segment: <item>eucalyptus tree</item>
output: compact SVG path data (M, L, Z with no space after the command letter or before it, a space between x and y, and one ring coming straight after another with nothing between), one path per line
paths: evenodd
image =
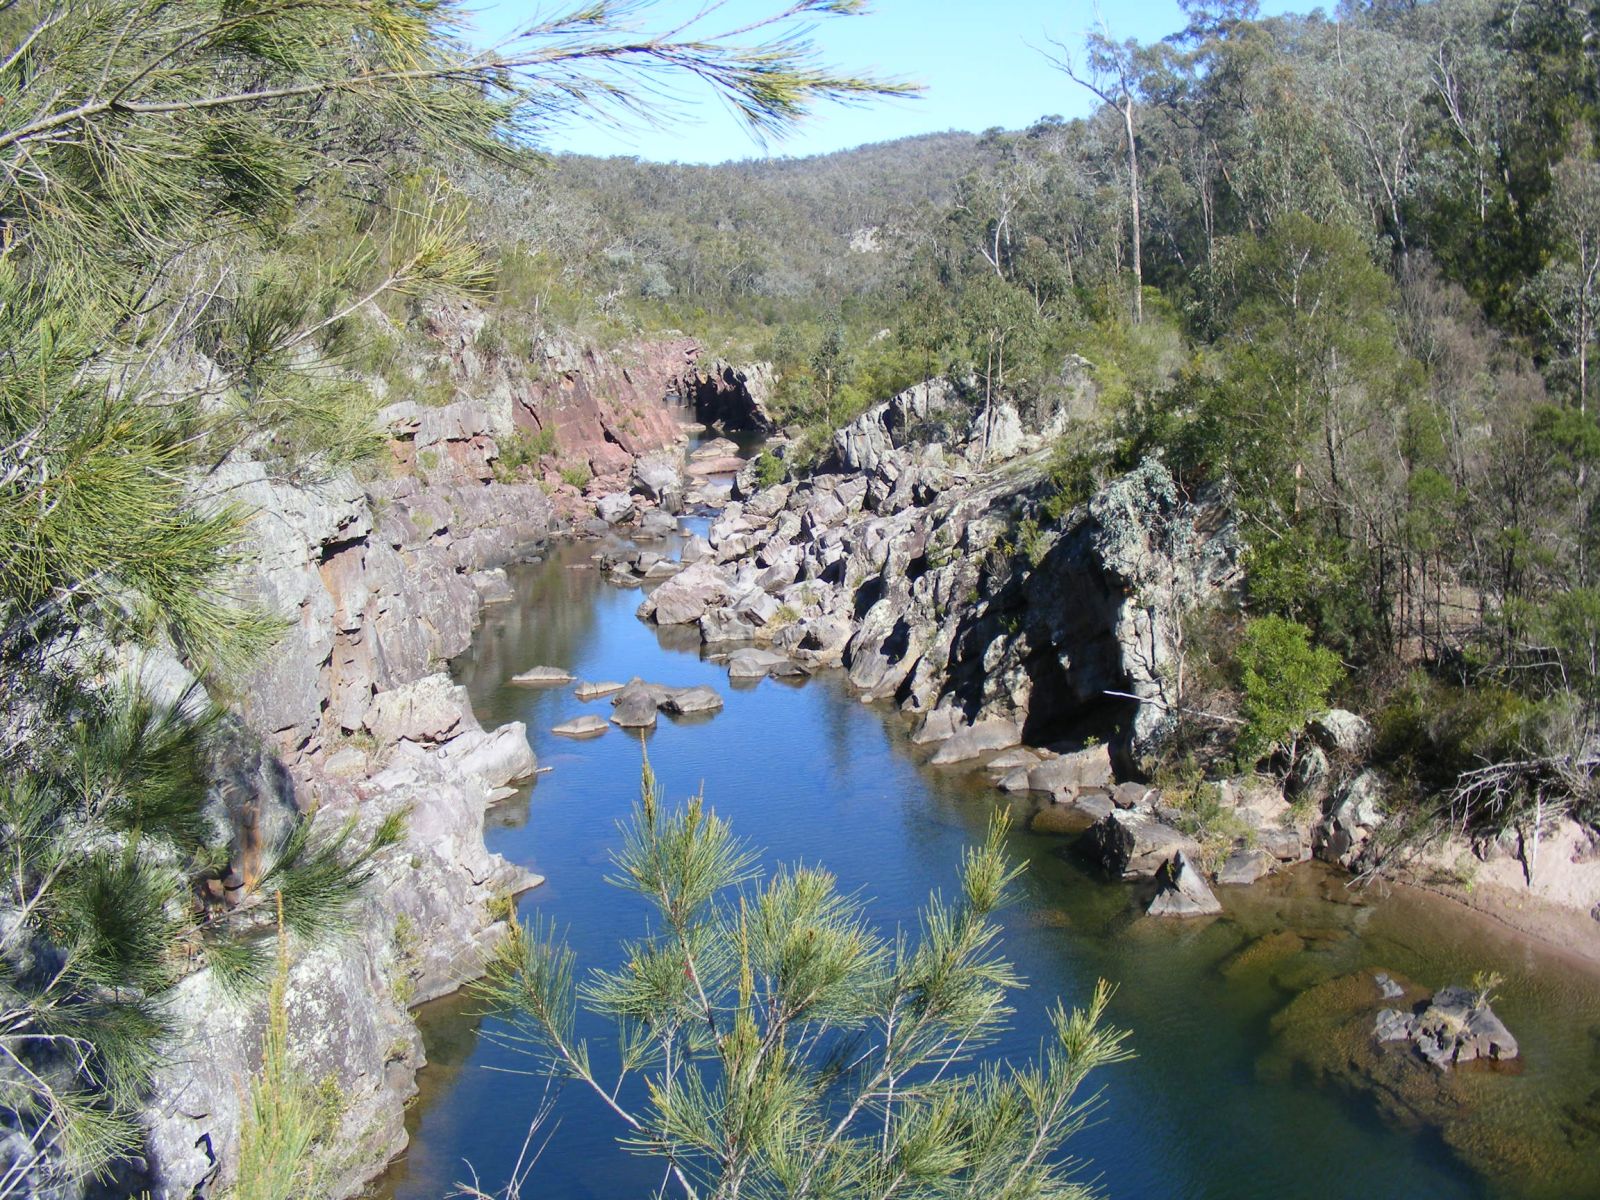
M1140 160L1137 128L1143 75L1147 68L1147 54L1134 39L1117 42L1102 16L1101 27L1085 36L1085 61L1078 65L1071 51L1058 45L1059 53L1048 58L1054 66L1116 113L1122 126L1126 158L1131 273L1133 278L1133 311L1135 324L1143 321L1143 224L1141 208Z
M965 852L959 896L930 898L916 935L874 931L862 900L839 892L835 878L821 867L787 867L762 880L753 854L699 798L667 810L646 762L640 801L622 832L612 883L649 903L658 925L623 947L620 966L597 966L580 982L575 956L548 927L526 926L504 947L481 988L509 1046L533 1055L553 1076L592 1091L614 1116L623 1148L662 1162L665 1189L692 1200L959 1197L970 1200L1075 1199L1095 1194L1061 1146L1091 1118L1097 1100L1083 1090L1093 1071L1128 1058L1124 1033L1103 1023L1112 992L1102 981L1081 1010L1052 1004L1040 1061L1024 1065L980 1061L1013 1016L1010 995L1022 982L1001 950L997 914L1020 872L1004 856L1005 821L996 818L983 842ZM614 1025L604 1052L578 1032L580 1010Z

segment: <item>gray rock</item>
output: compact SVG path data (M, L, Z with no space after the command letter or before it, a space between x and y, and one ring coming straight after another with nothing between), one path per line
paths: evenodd
M1404 988L1385 972L1377 972L1374 979L1380 995L1384 999L1400 999L1404 994Z
M960 730L943 742L930 761L933 765L949 765L969 761L987 752L1005 750L1021 743L1021 731L1016 722L1000 718L980 722L968 728Z
M674 513L682 511L684 486L681 472L672 456L665 454L651 454L635 460L633 471L633 487L635 492L660 505L662 509Z
M1385 816L1383 808L1384 785L1380 776L1374 771L1363 771L1339 790L1332 816L1337 824L1348 830L1375 828L1382 824Z
M686 565L694 563L706 557L712 553L711 544L703 537L697 534L687 539L679 553L680 561Z
M984 764L984 770L993 778L1002 779L1020 770L1026 777L1026 772L1043 761L1038 751L1021 745L1002 751L991 758Z
M537 759L528 743L525 726L520 722L511 722L490 733L474 728L459 735L440 748L440 754L455 765L462 774L477 777L492 789L532 777L537 769Z
M1238 849L1231 853L1217 872L1216 880L1218 884L1232 886L1253 884L1274 870L1278 862L1271 854L1259 849Z
M1256 837L1256 846L1280 862L1291 863L1304 861L1310 856L1311 843L1299 828L1293 827L1269 828L1258 830Z
M1091 827L1080 844L1084 852L1111 875L1126 879L1152 877L1179 852L1191 857L1198 855L1198 845L1192 838L1144 813L1117 809Z
M1109 749L1105 744L1071 753L1046 761L1033 768L1029 774L1029 790L1070 795L1084 788L1110 788L1114 783Z
M959 714L954 708L944 707L935 709L926 714L911 735L911 740L914 744L923 745L942 741L954 736L957 731L966 727Z
M740 599L734 608L735 613L742 619L755 626L763 627L771 623L776 617L781 607L778 601L764 591L755 591Z
M1519 1049L1515 1040L1500 1020L1487 1005L1480 1005L1476 994L1470 989L1459 986L1448 986L1436 993L1417 1021L1416 1038L1419 1049L1428 1060L1441 1067L1482 1058L1509 1059L1517 1057Z
M1157 790L1149 785L1135 782L1126 782L1116 786L1112 794L1113 801L1118 809L1136 809L1147 810L1151 808L1159 794Z
M653 509L646 512L640 522L639 536L646 538L668 538L678 531L678 520L670 514L659 509Z
M731 607L719 606L710 609L699 618L698 625L702 643L707 646L717 646L733 643L742 643L754 640L756 629Z
M593 715L585 715L561 723L553 727L551 732L556 735L571 738L586 738L603 734L609 727L606 719Z
M513 602L515 596L506 573L501 567L472 573L470 578L482 604L489 605Z
M696 622L711 606L723 604L729 597L727 583L714 563L701 559L655 589L646 603L658 625L688 624Z
M616 525L632 519L634 513L634 505L631 497L623 492L600 497L595 503L595 508L599 517L609 525Z
M1349 710L1331 709L1314 719L1310 726L1310 732L1324 750L1349 755L1360 755L1370 747L1373 736L1372 726L1363 718Z
M1104 818L1116 809L1110 794L1097 789L1076 792L1071 800L1071 804L1088 819L1097 821Z
M769 651L757 649L745 649L736 651L728 657L728 666L730 679L741 679L758 680L778 672L789 665L790 661L785 656Z
M658 704L656 698L646 689L629 686L616 696L610 721L620 727L630 729L652 729L657 723Z
M377 695L365 715L365 726L381 745L391 745L402 740L420 743L444 742L459 731L477 727L465 689L454 684L447 675L437 674Z
M581 682L574 691L578 700L587 701L612 695L624 689L624 684L616 682Z
M1191 917L1213 915L1221 911L1222 906L1202 877L1183 852L1179 851L1161 872L1161 889L1148 907L1147 912L1153 916Z
M724 706L723 698L713 689L706 686L695 686L676 690L664 700L661 707L669 713L677 715L690 715L720 711Z
M528 687L554 687L573 682L575 677L564 669L548 666L538 666L514 675L508 682L513 685Z
M1415 1015L1393 1009L1385 1009L1379 1012L1375 1021L1374 1035L1379 1042L1408 1041L1412 1038L1416 1023Z

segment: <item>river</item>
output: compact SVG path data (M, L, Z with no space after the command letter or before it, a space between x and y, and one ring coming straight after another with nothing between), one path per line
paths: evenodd
M1016 1031L995 1052L1025 1058L1037 1050L1045 1012L1055 997L1082 1003L1101 975L1119 984L1111 1015L1131 1031L1136 1060L1107 1070L1098 1121L1069 1147L1115 1198L1455 1197L1600 1197L1600 978L1593 969L1515 938L1493 923L1416 890L1360 891L1313 863L1244 889L1219 890L1226 914L1193 924L1137 917L1130 887L1105 881L1072 856L1068 839L1025 833L1019 821L1013 851L1029 865L1018 903L1004 914L1008 950L1031 986L1017 997ZM485 727L522 719L547 774L490 814L489 846L548 878L519 904L564 928L583 965L615 966L620 940L643 931L643 905L604 882L620 821L638 794L639 739L614 728L596 740L573 742L550 735L551 726L581 713L609 714L608 701L578 702L570 688L542 691L506 686L511 675L535 665L562 666L582 679L713 685L727 706L712 718L661 721L647 748L670 801L698 791L771 861L824 863L849 891L860 889L880 927L912 923L930 888L951 888L962 848L980 835L998 794L974 774L924 766L900 715L856 701L837 672L796 685L771 680L735 689L721 667L701 659L694 631L658 631L634 618L640 593L608 586L589 562L595 543L555 546L548 561L511 570L516 602L488 609L472 650L453 665ZM1365 966L1399 972L1432 989L1492 967L1505 976L1495 1008L1522 1043L1517 1070L1462 1071L1473 1104L1442 1127L1399 1120L1298 1060L1294 1051L1323 1036L1314 1018L1279 1017L1295 995ZM419 1012L429 1058L409 1120L411 1147L378 1184L383 1200L441 1200L473 1168L487 1187L503 1184L547 1084L494 1038L469 996L456 995ZM650 1196L661 1179L658 1167L618 1150L611 1116L579 1087L558 1091L526 1195L548 1200Z

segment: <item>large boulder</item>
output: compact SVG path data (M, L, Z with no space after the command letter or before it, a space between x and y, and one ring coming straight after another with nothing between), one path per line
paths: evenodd
M599 517L609 525L617 525L631 519L634 513L634 504L631 496L623 493L616 493L600 497L595 503L595 508Z
M684 487L678 464L673 457L665 454L652 454L636 460L633 470L633 491L658 505L669 513L681 512L683 507Z
M1370 748L1373 736L1372 727L1364 718L1347 710L1334 708L1325 712L1311 721L1310 730L1314 739L1324 750L1351 756L1360 755Z
M711 713L721 710L724 706L723 698L712 688L705 686L695 686L676 690L659 706L665 711L674 715L691 715Z
M1018 745L1022 741L1021 728L1013 721L996 718L980 722L957 732L942 742L930 762L935 765L947 765L969 761L989 752L1005 750Z
M1110 875L1124 879L1151 878L1180 851L1192 858L1198 856L1199 848L1194 839L1144 813L1134 810L1116 809L1092 826L1080 844L1084 852Z
M1199 872L1192 864L1186 854L1179 850L1160 872L1161 888L1147 909L1148 915L1184 917L1212 915L1221 912L1221 905Z
M1103 744L1047 760L1031 768L1028 773L1028 790L1049 793L1061 801L1069 800L1085 789L1110 789L1114 782L1109 747Z
M616 696L610 721L623 729L651 729L657 724L658 701L647 687L630 685Z
M478 728L465 688L455 685L446 674L436 674L375 696L365 716L365 726L380 745L390 745L403 740L420 743L443 743L457 733Z
M690 624L698 621L710 607L724 604L730 597L728 583L714 562L700 559L657 587L641 608L649 610L658 625Z
M489 788L499 788L531 777L537 769L537 759L528 742L525 727L522 722L511 722L491 732L473 728L452 739L441 748L441 754L464 774L478 776Z

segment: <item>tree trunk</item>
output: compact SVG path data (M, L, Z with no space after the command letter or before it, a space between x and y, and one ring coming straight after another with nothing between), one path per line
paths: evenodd
M1125 95L1122 111L1128 148L1128 156L1130 179L1130 195L1132 219L1132 267L1134 278L1134 319L1136 324L1142 324L1142 224L1137 147L1135 137L1134 110L1132 98Z

